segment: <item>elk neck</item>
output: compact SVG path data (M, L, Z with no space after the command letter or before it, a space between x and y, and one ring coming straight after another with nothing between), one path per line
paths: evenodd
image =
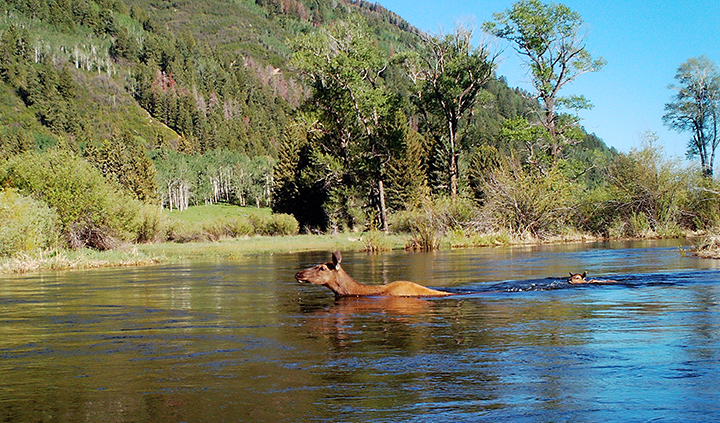
M361 284L355 280L342 269L342 267L338 267L336 271L336 277L332 284L327 285L331 290L335 292L336 296L359 296L376 295L382 293L383 286L372 286Z

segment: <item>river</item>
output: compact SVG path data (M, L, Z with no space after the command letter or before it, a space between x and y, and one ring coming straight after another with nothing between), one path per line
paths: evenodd
M380 254L343 252L343 268L361 282L377 284L402 279L462 294L439 299L336 299L326 288L297 283L292 276L300 269L330 260L330 252L273 255L241 260L65 272L0 277L0 422L342 422L473 422L477 421L508 422L687 422L716 420L720 414L720 390L716 389L720 365L720 261L699 259L684 254L677 241L578 244L453 250L430 253L389 252ZM570 286L565 280L569 272L586 272L592 277L617 279L618 285Z

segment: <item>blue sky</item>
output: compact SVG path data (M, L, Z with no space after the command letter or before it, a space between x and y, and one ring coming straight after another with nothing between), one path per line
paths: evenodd
M672 92L667 86L672 83L678 66L689 58L703 55L720 64L720 1L625 1L613 0L595 1L565 0L554 2L564 4L580 14L585 22L587 47L594 57L601 56L608 62L603 71L581 75L573 84L565 87L560 95L583 94L594 104L595 108L579 113L586 130L599 136L606 144L624 152L640 146L640 135L648 131L656 132L662 145L669 156L685 157L686 147L690 134L670 131L663 124L664 105L671 100ZM450 33L457 22L474 25L477 40L490 39L481 29L482 22L492 19L492 13L506 11L515 0L476 1L378 0L382 6L398 14L414 26L431 33ZM510 86L520 87L532 91L526 71L513 47L498 40L493 40L498 49L504 49L497 73L506 77Z

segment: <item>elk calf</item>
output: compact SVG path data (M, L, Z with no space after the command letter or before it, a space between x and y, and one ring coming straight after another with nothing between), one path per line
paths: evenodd
M605 280L598 280L594 279L586 280L587 272L583 272L582 274L569 272L570 276L567 281L571 284L613 284L618 283L618 281L609 279Z

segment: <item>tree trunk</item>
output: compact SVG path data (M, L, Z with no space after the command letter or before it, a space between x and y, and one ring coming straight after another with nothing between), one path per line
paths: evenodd
M381 223L383 232L387 233L388 231L387 214L385 201L384 184L381 178L378 182L378 187L379 203Z
M453 151L450 155L449 171L450 177L450 194L453 199L457 197L458 189L458 169L457 156Z
M457 120L452 117L449 121L449 135L450 145L448 169L450 180L450 195L453 200L457 197L458 187L458 155L456 152L457 121Z

